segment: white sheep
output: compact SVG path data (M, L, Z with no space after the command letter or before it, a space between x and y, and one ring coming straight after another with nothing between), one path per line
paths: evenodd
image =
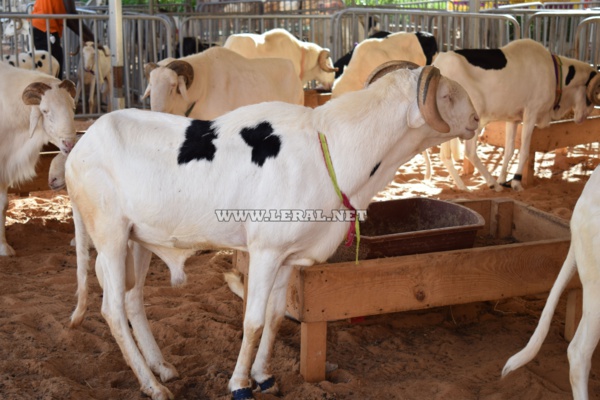
M16 45L17 38L22 37L25 50L29 51L31 49L30 38L31 25L30 20L26 19L19 18L15 18L10 20L5 26L3 33L4 39L7 40L14 38Z
M207 246L231 248L250 252L249 281L242 347L228 387L236 399L252 398L250 374L264 392L278 391L269 366L275 336L285 311L287 284L294 265L306 266L326 260L341 242L353 219L326 222L310 220L311 212L320 211L330 217L346 207L364 211L374 195L393 179L398 167L423 150L453 137L471 138L479 120L465 90L429 67L391 72L361 92L350 93L314 109L281 102L267 102L239 108L212 121L195 120L173 115L131 109L105 114L90 127L67 158L66 175L76 229L78 301L71 320L74 327L82 323L87 304L88 238L97 248L96 271L104 292L101 310L125 358L139 380L143 392L155 400L173 398L169 390L158 382L153 372L164 382L178 375L176 369L164 359L150 331L143 304L143 285L152 252L168 264L173 285L185 283L184 262L190 255ZM226 220L228 210L263 210L269 213L306 212L307 218L291 223L250 219ZM329 173L335 173L340 192L336 192ZM333 172L329 172L323 154L329 155ZM253 350L260 343L254 363ZM136 339L130 334L129 319Z
M60 71L60 66L58 60L45 50L35 50L33 54L24 52L20 53L16 56L13 54L4 54L2 61L12 66L30 70L34 70L45 73L52 76L57 77Z
M75 86L71 81L58 79L43 73L16 68L0 62L0 136L0 256L15 255L14 249L7 243L5 235L6 212L8 204L8 187L17 185L35 176L35 168L42 146L50 141L66 154L72 149L75 140L74 105Z
M103 45L97 45L91 41L87 41L81 51L81 61L83 73L83 79L80 79L77 86L76 103L82 90L81 85L82 80L84 85L89 86L89 108L92 112L95 108L96 96L95 89L98 84L101 97L106 96L107 111L112 111L113 86L113 82L110 47ZM80 51L78 50L72 55L75 55Z
M359 43L353 51L350 59L342 74L334 82L332 89L332 98L338 97L345 93L362 89L368 77L376 68L385 63L397 60L409 61L421 66L431 63L438 51L437 43L433 35L423 32L410 33L406 32L398 32L382 38L370 38Z
M230 35L223 46L247 58L284 58L292 61L297 74L304 85L313 80L319 81L325 89L330 89L334 81L337 69L333 67L333 63L330 57L330 51L314 43L301 41L285 30L277 28L260 34L247 33Z
M209 120L242 106L267 101L281 101L297 104L304 104L304 94L302 84L296 75L291 61L284 59L248 59L228 49L220 47L212 47L200 53L177 59L168 58L157 63L145 64L145 71L148 82L144 97L150 96L151 110L180 115L184 115L199 119Z
M513 154L517 124L523 122L518 166L510 185L515 190L523 190L521 182L523 170L529 154L532 133L535 126L542 128L548 126L553 119L558 119L573 110L575 123L580 123L584 121L596 105L600 105L600 74L589 64L573 59L552 54L541 44L529 39L522 39L514 41L499 49L469 49L440 53L433 62L445 76L450 76L462 85L468 92L481 119L481 130L490 121L506 121L506 140L503 164L497 183L477 155L477 136L465 144L465 155L483 176L490 187L499 190L498 182L505 185L508 166ZM459 187L465 188L457 173L452 174ZM452 171L454 167L450 161L445 165ZM448 150L443 154L451 154Z
M572 278L578 273L583 287L583 312L582 317L573 339L568 348L568 356L570 367L570 379L574 400L588 400L588 382L591 365L591 359L600 337L600 315L597 311L600 307L600 232L600 205L598 201L600 194L600 167L597 167L590 177L584 188L582 193L575 206L570 222L571 234L571 243L567 256L556 280L551 290L537 327L525 348L510 358L504 367L502 373L503 377L532 360L538 352L549 330L553 315L561 295Z

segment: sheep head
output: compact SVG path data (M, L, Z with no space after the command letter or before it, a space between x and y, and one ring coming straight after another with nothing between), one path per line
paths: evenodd
M451 80L441 76L439 69L435 67L428 66L423 68L419 76L417 86L417 98L418 110L425 123L437 131L443 133L448 133L451 129L447 121L457 118L453 115L455 111L449 112L450 108L455 105L465 104L465 111L473 114L471 118L471 126L466 130L468 131L477 129L478 119L469 97L465 90L457 83ZM374 70L367 79L365 87L370 85L382 77L391 72L401 69L407 69L414 70L422 67L412 62L400 60L395 60L384 63ZM409 112L409 126L419 126L418 118L412 120ZM439 105L442 104L445 112L443 117L440 112ZM443 83L443 88L439 88L441 80ZM464 113L456 113L459 115L464 115Z
M315 75L311 78L315 79L322 84L325 89L330 89L335 79L335 72L340 69L333 67L333 63L330 57L330 51L327 49L314 48L308 51L318 51L317 56L317 60L316 66L312 67L312 74ZM310 79L310 77L306 76L308 77L303 77L303 79Z
M70 80L64 80L60 82L56 81L50 83L46 82L34 82L28 85L24 90L22 94L22 100L25 105L31 106L29 133L32 138L41 119L41 130L46 137L45 141L49 141L56 145L64 154L68 154L73 147L75 142L74 107L75 85Z
M179 60L174 60L163 66L152 63L146 64L144 70L148 81L148 85L144 94L143 98L150 96L151 102L151 109L155 111L171 113L183 115L189 104L187 90L191 87L194 77L193 67L188 62Z
M596 106L600 106L600 74L595 72L592 78L591 78L586 87L586 97L588 101L592 104Z

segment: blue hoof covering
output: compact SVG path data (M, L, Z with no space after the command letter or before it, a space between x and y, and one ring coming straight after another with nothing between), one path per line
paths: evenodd
M259 389L260 387L261 392L264 392L274 387L275 385L275 379L272 375L271 377L260 383L258 383Z
M251 388L240 388L242 389L235 390L231 393L232 395L232 400L250 400L254 399L253 395L252 390Z

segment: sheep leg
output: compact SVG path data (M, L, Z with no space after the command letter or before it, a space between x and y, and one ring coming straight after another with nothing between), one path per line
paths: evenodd
M110 112L112 111L113 90L113 78L112 74L109 69L109 71L106 76L107 88L106 87L107 97L107 111Z
M468 190L466 186L459 175L454 165L451 148L452 144L450 140L440 145L440 158L441 160L452 177L457 187L461 190L466 191Z
M521 182L522 174L529 156L529 152L533 130L535 126L535 122L530 118L525 117L524 120L521 135L521 145L519 151L519 157L516 172L511 182L511 186L513 190L518 191L522 191L523 187Z
M155 400L165 400L174 398L171 392L165 387L161 385L153 374L140 351L130 331L126 314L125 297L127 278L126 261L128 249L128 241L129 227L121 227L125 229L107 229L98 238L110 238L110 241L98 240L96 236L92 236L98 252L98 257L102 269L104 289L103 299L101 311L108 324L113 335L127 363L132 369L140 383L142 392Z
M127 258L128 266L128 270L133 269L135 277L135 282L133 288L126 292L125 302L128 318L131 323L133 329L133 333L140 349L146 361L154 373L158 374L164 383L179 376L174 366L165 361L152 333L145 312L143 300L143 289L146 277L150 264L152 253L138 243L130 242L130 250L131 257Z
M498 180L501 185L506 186L507 174L509 164L514 154L515 146L515 140L518 122L506 122L505 133L505 141L504 154L503 161L500 174Z
M263 250L254 252L250 251L250 263L249 267L247 301L243 327L243 340L235 368L229 383L229 389L236 400L252 399L251 383L249 377L250 369L254 350L260 339L264 327L267 305L280 265L278 258L278 254L271 251Z
M477 152L477 148L478 138L482 130L480 127L477 131L473 138L465 141L465 156L474 166L484 178L489 188L490 188L496 191L501 191L502 187L498 183L478 156Z
M91 81L90 79L89 98L89 112L91 113L95 112L95 91L97 75L93 75Z
M87 309L88 289L88 281L89 261L90 257L89 250L89 239L82 219L76 204L72 202L73 219L75 227L75 241L77 256L77 306L71 317L70 327L73 328L81 324ZM104 285L100 277L97 277L101 285Z
M7 243L5 234L6 218L6 214L8 206L8 187L3 185L0 189L0 256L13 256L17 254L12 247Z
M258 384L262 392L269 393L278 393L278 388L276 383L270 372L270 361L272 354L274 342L281 323L284 318L287 304L287 288L292 269L292 265L283 265L279 270L267 304L266 322L257 353L256 357L251 370L251 376Z
M600 304L600 285L596 284L592 281L587 281L583 283L583 309L582 318L577 329L574 337L568 348L568 356L570 368L570 379L574 400L588 400L588 382L591 365L591 359L600 338L600 316L597 311L598 304Z

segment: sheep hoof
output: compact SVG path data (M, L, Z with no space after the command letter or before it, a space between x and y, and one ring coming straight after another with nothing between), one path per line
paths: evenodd
M157 385L154 387L142 388L142 392L153 400L174 400L174 395L165 387L161 385Z
M248 388L243 388L235 390L231 392L232 398L232 400L250 400L254 399L253 392L251 388L247 387Z
M0 256L15 256L16 254L15 250L9 245L6 243L4 244L0 244Z
M167 382L173 379L175 379L179 377L179 375L175 367L171 364L167 362L162 362L158 369L158 373L162 382Z
M261 393L277 394L279 391L275 379L272 375L271 377L267 379L262 382L257 382L258 388L256 389L260 390Z

